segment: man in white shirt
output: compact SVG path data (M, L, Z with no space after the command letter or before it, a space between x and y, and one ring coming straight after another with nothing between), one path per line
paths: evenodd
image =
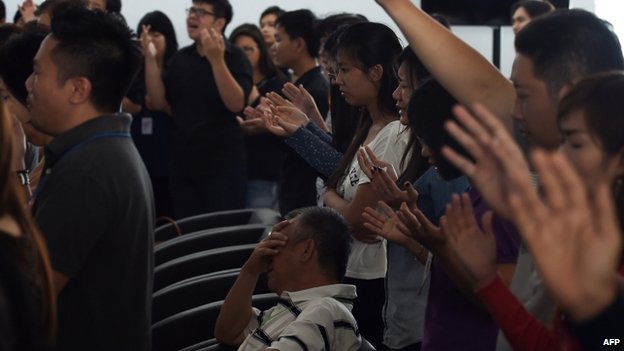
M290 219L277 224L270 235L259 244L243 267L239 276L227 296L218 318L214 334L221 343L240 346L238 350L289 350L295 347L310 350L357 350L362 342L357 325L350 311L356 296L355 286L340 284L344 275L351 245L351 238L346 224L340 215L331 209L312 207L291 212ZM269 288L280 296L278 304L269 310L260 311L251 307L251 298L259 275L266 271Z

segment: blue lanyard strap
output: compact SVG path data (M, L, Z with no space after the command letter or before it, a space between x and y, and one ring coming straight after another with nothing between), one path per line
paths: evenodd
M59 157L55 163L57 163L68 156L87 145L97 140L107 138L114 138L118 137L123 138L129 138L131 137L130 133L126 132L102 132L96 134L89 138L75 145L70 148ZM32 196L29 198L28 203L32 208L36 199L41 192L44 187L47 180L47 175L51 174L52 168L44 168L39 183Z

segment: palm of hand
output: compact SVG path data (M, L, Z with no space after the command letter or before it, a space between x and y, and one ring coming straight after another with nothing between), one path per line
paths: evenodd
M492 211L488 212L482 219L483 227L487 230L483 233L477 224L470 200L470 198L467 194L463 194L460 201L460 197L454 194L451 204L447 206L446 213L441 220L442 229L448 240L449 247L471 275L473 287L479 288L489 282L496 274L496 241L491 229Z
M382 201L380 201L378 210L367 207L363 215L365 220L364 227L385 238L391 241L399 244L403 244L409 240L407 229L406 227L397 216L395 212L386 204Z

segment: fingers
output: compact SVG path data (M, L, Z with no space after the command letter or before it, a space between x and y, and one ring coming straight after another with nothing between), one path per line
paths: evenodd
M278 94L274 92L270 92L265 95L274 105L279 106L292 106L292 104L291 104L281 96Z
M373 173L372 164L371 164L366 156L364 151L361 148L357 151L356 156L359 167L368 178L373 179Z
M142 25L142 34L149 35L150 29L151 29L151 25Z
M594 197L594 209L593 213L595 217L596 215L598 230L595 232L600 236L607 239L612 242L614 247L621 247L622 238L612 193L610 186L604 182L597 186Z
M370 207L366 207L363 212L362 215L365 220L365 222L370 224L372 227L381 229L384 225L386 218L383 214L374 209Z
M445 158L453 165L463 173L469 177L473 177L475 173L477 168L474 162L468 158L460 154L453 149L445 145L442 149L442 153ZM449 123L455 123L453 122L446 122Z
M366 146L364 148L366 154L373 164L380 165L381 162L382 161L378 159L370 147Z
M422 225L420 222L405 202L403 202L400 207L399 211L396 212L397 216L405 225L410 232L415 237L422 237L421 228L422 230Z
M540 182L542 185L545 195L546 200L551 210L558 211L564 211L567 205L568 197L565 193L565 188L568 187L562 184L567 181L560 177L566 177L566 175L560 174L559 170L554 165L551 158L544 151L538 150L533 153L533 161L536 169L540 177Z
M293 84L289 82L285 83L282 89L282 92L286 98L287 98L292 101L296 100L300 96L300 92L298 88Z
M408 183L406 187L407 197L410 205L412 209L417 209L417 204L419 195L415 188L413 187L411 183Z

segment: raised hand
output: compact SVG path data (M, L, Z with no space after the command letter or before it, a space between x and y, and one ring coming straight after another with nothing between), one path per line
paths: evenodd
M290 101L286 99L285 99L280 95L274 92L270 92L266 94L265 95L265 99L266 98L272 103L276 106L284 106L295 107L295 105Z
M220 60L224 60L225 46L223 35L213 28L203 28L200 33L200 39L202 52L207 59L211 64L214 64Z
M245 271L254 275L259 275L267 271L268 266L271 261L272 257L278 254L281 247L285 246L288 240L288 237L281 233L279 231L290 225L290 221L284 221L277 224L273 229L270 235L268 236L257 245L242 268Z
M614 206L610 184L602 183L592 190L588 189L566 158L560 153L548 154L543 151L536 151L533 155L533 161L543 186L544 200L540 197L527 179L518 178L513 191L509 195L511 207L514 212L514 222L533 256L548 288L570 315L577 321L583 321L597 314L613 300L618 291L617 269L622 253L622 236Z
M410 208L406 202L401 204L400 208L397 212L397 215L401 222L406 225L410 236L431 251L435 252L442 246L446 244L446 238L440 228L436 226L417 208Z
M266 119L262 117L265 111L260 105L255 108L250 107L246 107L243 111L245 118L239 116L235 117L239 125L247 134L252 135L257 135L262 133L266 133L268 129L266 123Z
M25 24L31 21L36 20L35 12L36 12L37 7L33 0L25 0L21 5L17 5L23 20Z
M359 149L356 155L359 165L363 172L368 176L371 181L370 183L373 189L381 199L392 207L397 209L401 202L409 201L406 190L402 190L396 185L397 175L392 165L377 158L373 151L368 147Z
M510 177L517 175L525 176L529 174L529 167L520 149L511 136L502 122L483 106L476 104L473 109L474 115L464 107L458 106L453 109L458 122L450 121L446 124L447 130L470 155L472 159L464 156L448 147L443 147L443 155L454 165L470 178L471 182L479 191L488 205L497 213L507 219L511 219L512 213L505 195L511 186Z
M475 290L485 286L495 278L497 273L496 248L496 242L491 225L492 217L492 211L487 212L482 219L482 223L485 233L482 232L477 223L474 214L469 195L465 193L460 196L453 194L451 204L447 205L445 216L440 219L442 230L447 239L447 247L453 256L457 257L470 276L470 283Z
M154 45L152 36L150 32L151 25L142 25L142 31L140 37L140 42L144 57L152 59L157 59L158 53L155 45Z
M290 101L320 127L324 130L327 130L324 120L312 96L302 85L296 86L289 82L284 84L282 92L286 98Z
M400 245L405 246L410 239L409 234L409 230L405 224L403 224L393 209L383 201L378 201L379 209L374 209L370 207L366 207L362 215L365 220L364 227L374 233Z

